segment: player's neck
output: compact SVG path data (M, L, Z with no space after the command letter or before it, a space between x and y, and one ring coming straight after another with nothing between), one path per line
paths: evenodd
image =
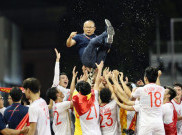
M182 102L181 101L181 99L179 98L174 98L174 100L178 103Z
M12 102L15 103L21 103L21 100L17 102Z
M169 100L171 99L167 98L163 101L163 104L168 103L171 101Z
M38 93L34 94L32 94L31 97L32 102L34 102L34 101L39 99L40 98L40 94Z
M57 98L57 100L55 100L55 103L59 103L63 101L62 100L61 98Z
M108 103L100 103L100 106L104 106Z

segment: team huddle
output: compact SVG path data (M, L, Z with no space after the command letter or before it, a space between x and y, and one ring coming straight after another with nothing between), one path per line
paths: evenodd
M25 103L21 106L22 95L22 91L17 87L11 89L10 96L12 98L13 104L6 108L0 116L0 134L9 134L14 135L18 134L39 135L51 135L51 127L55 135L135 135L182 135L182 116L181 112L182 108L181 100L182 92L182 84L176 83L172 86L161 86L160 81L161 71L153 67L146 67L144 75L144 81L140 80L137 83L129 82L127 76L125 79L123 73L117 70L110 71L109 67L104 67L104 62L108 52L109 53L115 32L109 20L105 19L106 31L97 37L94 33L95 29L95 24L93 21L89 20L84 23L84 34L76 34L76 32L71 33L67 41L67 46L70 47L74 45L78 45L80 58L83 65L83 71L82 75L78 77L78 72L76 71L76 67L73 67L70 88L68 88L68 76L64 73L60 73L60 69L59 64L61 56L59 52L55 48L56 60L54 71L54 75L52 87L47 90L46 94L50 101L49 106L40 96L41 85L38 79L34 78L28 78L24 80L22 85L24 94L31 104L27 107Z

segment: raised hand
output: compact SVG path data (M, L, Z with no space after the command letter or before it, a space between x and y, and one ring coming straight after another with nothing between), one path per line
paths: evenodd
M117 77L116 74L112 73L112 80L113 82L117 81Z
M128 82L128 77L125 77L125 84L129 83Z
M72 38L78 33L76 32L72 32L69 37Z
M118 77L119 73L119 71L117 70L113 70L113 74L117 75L115 76Z
M160 70L158 70L158 76L159 78L162 74L162 71Z
M109 72L105 75L105 79L108 80L110 78L112 78L112 74L111 71Z
M79 72L74 71L76 70L76 66L75 65L72 71L73 78L77 78L76 77L78 73Z
M58 52L56 48L53 50L55 50L56 56L56 60L59 60L61 57L60 53Z
M145 83L141 80L137 81L137 83L138 86L143 86L144 84Z
M96 63L95 63L98 69L98 70L102 70L103 66L104 66L104 62L102 60L99 65Z
M109 67L106 67L103 72L103 76L107 75L109 72Z
M124 77L123 72L120 72L120 76L119 77L121 83L123 80L123 75Z

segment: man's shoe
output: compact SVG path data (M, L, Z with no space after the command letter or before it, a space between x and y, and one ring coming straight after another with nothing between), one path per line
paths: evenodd
M107 32L108 36L107 39L107 43L112 44L113 42L113 37L115 34L114 28L112 26L109 20L107 19L105 19L105 23L107 27Z

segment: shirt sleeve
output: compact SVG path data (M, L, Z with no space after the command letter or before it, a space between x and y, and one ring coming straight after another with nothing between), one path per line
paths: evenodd
M4 118L2 114L0 112L0 130L2 130L6 128L6 126Z
M76 41L77 44L79 41L79 35L77 33L77 35L72 38L72 39Z
M55 65L54 76L53 83L52 87L57 87L59 84L59 76L60 72L59 67L59 62L56 62Z
M166 104L163 104L162 106L162 110L163 118L166 114L167 107L166 109Z
M138 105L139 104L139 100L135 100L135 105Z
M99 94L97 90L94 90L96 100L99 101Z
M29 122L37 122L38 120L38 108L31 106L29 108Z
M67 89L59 85L58 84L57 89L64 94L64 96L68 95L70 93L70 89Z
M57 106L57 110L59 114L60 113L64 111L69 109L70 107L71 101L64 101L60 103L59 103L55 106Z
M135 111L135 112L139 112L140 108L140 104L137 104L133 106L133 107Z
M140 95L141 91L141 88L137 88L132 94L132 97L137 98L139 98L141 94Z

